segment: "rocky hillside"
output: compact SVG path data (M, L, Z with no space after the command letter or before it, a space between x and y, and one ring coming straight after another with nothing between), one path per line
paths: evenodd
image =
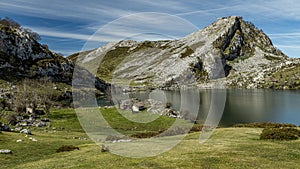
M1 79L10 81L19 80L25 78L38 78L48 76L53 82L62 82L70 84L72 77L72 73L74 64L63 57L57 54L50 51L46 45L42 45L37 41L40 39L38 34L28 29L23 28L17 23L7 18L0 20L0 75Z
M78 63L83 62L90 67L96 69L98 77L112 83L140 86L163 87L193 86L208 87L212 87L216 84L226 85L228 87L251 88L300 88L300 76L299 72L300 62L298 59L290 59L278 49L274 47L271 41L263 31L256 28L252 23L245 21L240 17L234 16L219 19L204 29L177 40L153 41L148 41L140 42L129 40L118 42L110 43L98 49L75 55L71 58L77 58ZM95 65L95 63L102 61L100 65Z

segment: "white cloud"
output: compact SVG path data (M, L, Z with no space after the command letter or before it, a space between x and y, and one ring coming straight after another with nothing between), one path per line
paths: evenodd
M32 0L28 1L18 0L3 0L0 4L0 9L7 12L20 14L29 16L54 19L58 19L60 20L65 19L65 20L73 18L73 19L77 19L92 20L97 21L109 18L114 18L122 16L131 13L128 9L121 9L115 8L111 6L106 6L96 1L87 1L82 4L82 2L67 1L53 0L51 2L47 1L39 0Z
M277 38L294 38L292 39L296 38L299 39L300 37L300 32L292 32L290 33L283 33L273 34L269 34L270 37L274 39Z

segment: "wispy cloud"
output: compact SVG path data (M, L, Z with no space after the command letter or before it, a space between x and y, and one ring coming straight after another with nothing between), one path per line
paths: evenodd
M177 38L184 36L199 29L196 26L187 22L187 21L175 16L157 13L139 13L137 14L129 15L125 17L122 17L107 24L101 27L99 27L95 34L82 34L66 32L63 31L40 27L30 27L33 31L37 32L41 35L62 38L74 39L88 41L108 42L122 40L122 39L132 37L143 34L148 34L147 37L151 34L159 35L164 38L168 37ZM96 27L93 28L96 29Z
M296 49L300 49L300 45L296 46L298 45L275 45L280 48L285 48ZM298 55L300 56L300 52Z
M211 14L216 12L225 11L229 10L240 9L241 6L239 5L235 5L237 6L230 6L218 8L209 9L205 10L197 10L188 12L178 13L174 15L181 16L193 15L198 14Z
M84 41L88 40L91 36L92 35L83 34L79 34L66 32L54 30L52 30L48 28L39 28L31 27L32 30L39 33L41 35L54 37L63 38L71 39L84 40Z
M228 1L216 0L212 1L198 0L181 1L177 0L152 1L146 0L115 0L105 1L91 0L87 1L75 0L70 1L64 0L32 0L28 1L20 0L1 0L0 5L0 14L5 16L7 14L25 16L20 19L27 18L31 18L26 25L43 36L51 37L57 44L53 43L53 49L58 48L61 40L55 40L55 37L81 41L106 42L115 41L125 37L138 37L137 33L157 33L163 35L161 36L172 34L173 37L178 38L197 30L195 29L187 29L179 22L175 22L169 18L159 18L154 15L151 17L135 14L141 12L160 12L184 18L188 20L199 27L206 26L217 18L230 15L236 15L243 16L256 24L259 23L259 27L267 31L274 42L277 46L282 47L286 46L285 50L298 49L299 40L300 36L297 30L292 30L291 24L299 28L300 23L300 4L298 0L274 0L270 1L256 0L248 0L242 1L238 0ZM277 27L275 29L267 24L271 22ZM91 40L91 35L100 29L102 33L97 32ZM125 18L129 15L137 16L130 19ZM116 19L120 21L118 25L113 23ZM39 22L33 22L38 17ZM152 39L149 35L143 37ZM156 36L153 40L160 37ZM278 27L282 23L282 27ZM73 47L70 44L69 48Z
M29 16L46 18L55 19L84 19L84 21L88 20L92 20L97 21L109 18L115 18L132 13L130 10L125 9L121 9L115 8L111 6L106 6L96 1L87 1L82 4L82 2L76 1L70 1L52 0L51 2L44 0L32 0L28 1L18 0L3 0L0 4L0 9L7 12L20 14Z
M274 39L277 38L295 38L299 39L300 37L300 32L292 32L290 33L283 33L273 34L269 34L270 37Z

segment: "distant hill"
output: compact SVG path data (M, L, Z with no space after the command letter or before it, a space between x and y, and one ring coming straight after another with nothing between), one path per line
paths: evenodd
M227 87L250 88L275 88L300 89L300 60L289 58L278 49L274 47L270 39L263 31L258 29L251 23L243 20L242 17L230 16L219 19L202 30L193 33L181 39L176 40L154 41L148 41L140 42L129 40L110 43L98 49L72 55L72 59L76 58L78 62L84 61L84 64L94 67L97 71L97 76L102 79L110 83L127 84L139 86L161 87L166 88L172 87L187 86L212 87L217 83L221 83ZM100 65L94 64L102 60Z

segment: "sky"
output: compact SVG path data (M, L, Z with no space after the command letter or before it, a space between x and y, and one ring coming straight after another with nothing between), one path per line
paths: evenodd
M244 20L254 23L256 27L263 30L270 38L274 45L290 57L300 57L300 1L296 0L234 0L230 0L226 1L222 0L151 0L111 0L107 1L101 0L50 0L0 0L0 18L8 17L18 22L24 27L29 28L39 34L42 38L41 43L47 44L52 51L68 56L69 55L88 48L84 47L87 41L91 41L91 36L100 31L103 35L93 39L93 41L98 41L91 47L98 47L108 42L117 40L121 37L127 36L129 32L131 36L135 29L143 30L142 21L146 18L148 22L147 25L153 24L157 26L157 29L163 29L162 34L166 31L173 32L178 32L173 34L172 38L180 38L196 30L189 25L189 29L182 26L185 23L190 23L200 29L204 28L219 18L232 15L238 16L242 16ZM158 21L156 13L163 13L170 16ZM150 13L155 15L142 15L146 12ZM179 19L180 24L176 24ZM124 26L126 24L131 26ZM175 18L175 20L169 21Z

